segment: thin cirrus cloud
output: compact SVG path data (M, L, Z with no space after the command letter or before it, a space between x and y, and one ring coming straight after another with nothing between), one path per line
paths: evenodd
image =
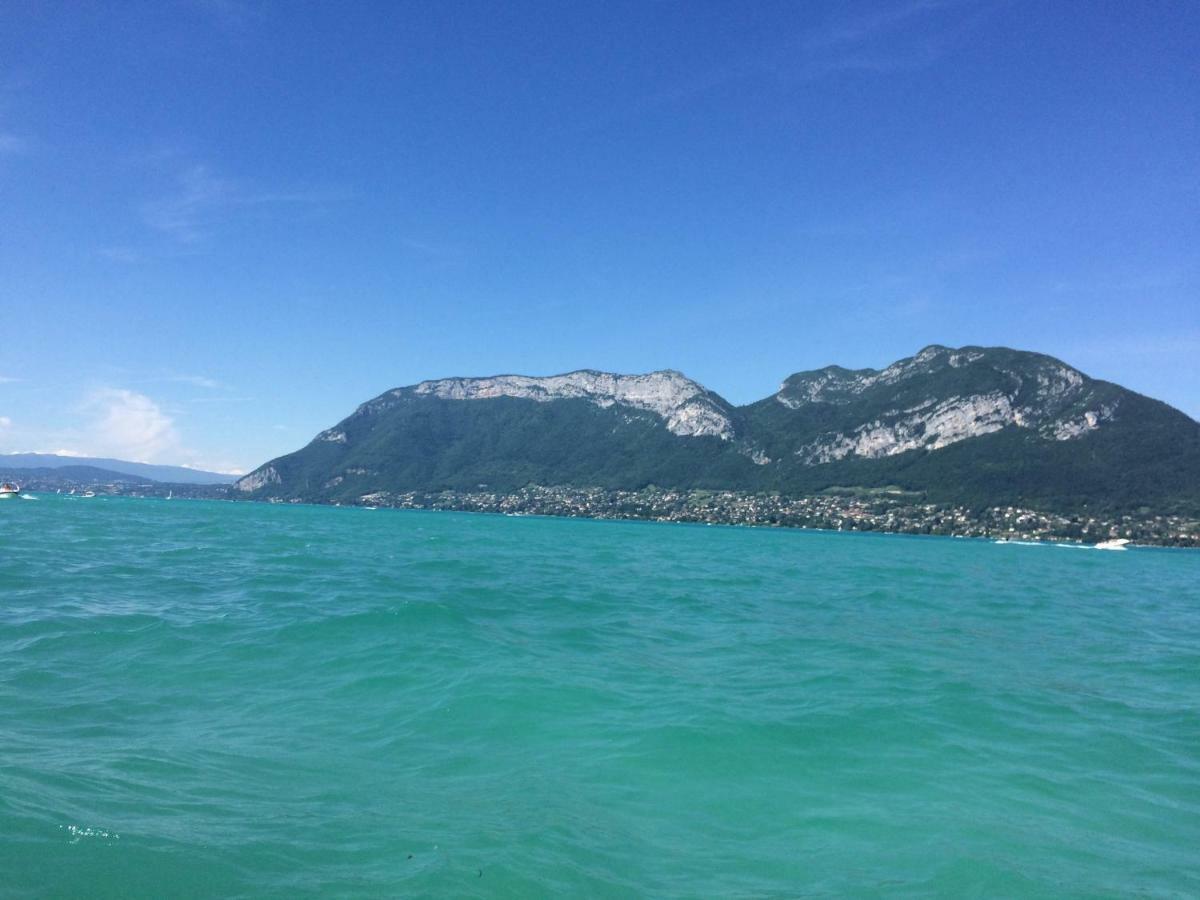
M192 6L212 17L223 29L233 32L241 32L261 22L264 18L264 10L261 4L247 0L191 0Z
M202 375L178 374L169 376L167 380L178 383L186 384L208 390L227 390L228 386L218 380Z
M801 32L765 51L727 66L694 73L689 78L634 99L619 107L569 125L563 130L589 132L607 127L627 118L698 98L731 83L770 77L783 84L812 82L844 73L884 74L889 72L919 69L933 65L979 26L994 4L985 0L910 0L881 7L865 14L838 16Z
M982 0L911 0L882 7L857 16L834 19L805 33L799 41L800 50L793 59L790 74L793 79L809 81L841 73L860 72L881 74L896 71L919 69L932 65L961 42L964 36L976 30L994 6Z
M0 132L0 155L9 155L22 153L28 149L28 141L15 134Z
M142 262L144 258L144 254L140 251L132 247L119 245L99 248L97 254L111 262L127 264L132 264Z
M142 204L140 210L143 220L148 226L169 236L182 243L193 243L200 240L215 221L241 203L241 195L232 181L215 175L208 166L197 163L180 172L172 190Z
M967 4L962 0L911 0L907 2L882 7L861 15L835 19L807 33L804 40L805 47L812 48L858 45L901 27L913 20L920 19L934 13L964 8Z
M268 191L256 190L244 182L218 174L210 165L195 162L184 167L171 176L169 187L156 196L141 203L138 208L144 225L184 245L194 245L204 240L222 225L252 210L288 205L313 205L323 203L339 196L335 191Z

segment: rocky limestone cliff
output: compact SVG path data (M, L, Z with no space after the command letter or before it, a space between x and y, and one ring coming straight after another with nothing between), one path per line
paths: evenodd
M866 369L850 370L837 366L830 366L820 370L793 375L782 385L776 397L779 402L791 408L797 408L806 403L818 402L844 404L852 402L874 388L892 386L918 375L927 375L945 367L956 369L978 361L986 357L984 351L969 349L955 350L931 344L913 357L900 360L882 370Z
M834 366L790 377L775 396L777 403L795 411L817 403L844 406L891 400L904 395L910 402L903 407L880 410L851 429L827 432L794 451L803 464L817 465L853 456L874 459L919 449L935 450L1012 426L1036 430L1041 436L1055 440L1076 440L1113 418L1119 403L1107 400L1079 371L1050 358L1034 354L995 353L978 348L952 349L934 345L883 370L849 370ZM962 385L974 385L975 390L961 390L950 396L913 397L911 392L956 383L953 372L948 379L945 372L962 369Z
M677 371L663 370L641 375L624 375L585 370L560 375L541 377L514 375L474 378L450 378L423 382L411 388L399 389L392 394L400 397L406 393L449 400L477 400L507 397L546 402L563 399L584 399L602 408L619 404L654 413L662 418L668 430L675 434L686 436L715 436L725 440L733 439L735 429L731 418L707 390Z
M268 464L262 466L235 482L234 487L241 492L250 493L266 487L280 483L280 477L274 466Z

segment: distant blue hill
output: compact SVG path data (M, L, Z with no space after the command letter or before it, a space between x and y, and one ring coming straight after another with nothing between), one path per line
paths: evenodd
M10 467L5 464L5 457L0 456L0 479L16 482L20 485L36 490L45 485L76 485L93 486L107 484L155 485L158 483L143 476L122 473L90 466L66 466L31 468Z
M181 484L225 484L234 482L238 476L204 471L178 466L156 465L104 458L77 457L35 453L0 454L0 467L15 469L58 468L87 466L154 481Z

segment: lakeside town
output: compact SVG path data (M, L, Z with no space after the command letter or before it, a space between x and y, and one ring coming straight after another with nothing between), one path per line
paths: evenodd
M817 529L836 531L917 534L1014 540L1095 543L1116 539L1152 546L1200 548L1200 515L1155 514L1148 510L1122 514L1059 514L1016 506L994 506L978 509L927 502L923 494L892 489L848 489L801 497L718 490L675 490L652 487L634 490L532 485L513 492L478 491L432 491L376 492L363 495L354 506L477 512L501 514ZM24 481L27 491L54 493L93 491L98 495L192 499L238 499L228 485L195 485L117 481L106 483L61 476Z
M1200 517L1175 515L1133 514L1103 516L1053 514L1019 507L995 506L978 511L923 502L921 497L900 492L869 491L797 497L724 491L645 489L634 491L591 488L530 486L515 492L379 492L362 496L361 505L398 508L451 510L519 515L535 515L752 526L813 528L828 530L1091 543L1123 538L1137 544L1200 548Z

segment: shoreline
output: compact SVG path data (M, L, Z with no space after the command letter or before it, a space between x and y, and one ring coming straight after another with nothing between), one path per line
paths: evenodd
M1200 518L1166 515L1159 516L1059 514L1012 506L993 506L976 512L964 507L922 502L909 495L883 492L864 494L823 494L799 497L747 494L731 491L680 491L649 488L639 491L533 486L512 492L370 492L349 502L331 499L255 498L274 503L309 502L318 505L456 511L528 516L818 530L827 532L920 535L1091 546L1115 538L1126 538L1134 545L1200 549Z
M788 497L724 491L617 490L531 487L513 492L375 492L347 502L332 499L240 496L222 485L180 490L180 485L109 485L97 486L97 497L148 499L201 500L358 509L378 509L459 512L522 518L528 517L716 526L727 527L983 540L988 542L1088 548L1115 537L1127 537L1130 547L1170 549L1200 549L1200 519L1176 516L1111 516L1099 518L1048 513L1019 507L990 507L977 514L962 507L910 502L894 494L879 493L871 500L858 495L834 494ZM1072 533L1087 527L1092 522L1093 541ZM56 492L34 491L53 497Z

